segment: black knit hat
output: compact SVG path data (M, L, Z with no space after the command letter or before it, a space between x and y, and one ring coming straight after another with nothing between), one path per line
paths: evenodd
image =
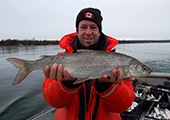
M78 25L81 20L88 20L92 21L96 23L99 29L99 33L100 32L102 31L102 27L101 23L103 19L101 15L101 11L99 9L93 8L84 8L86 9L82 9L77 16L76 21L76 28L78 28Z

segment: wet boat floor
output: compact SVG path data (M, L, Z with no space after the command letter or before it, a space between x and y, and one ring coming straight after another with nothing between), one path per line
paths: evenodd
M135 99L132 105L129 109L122 113L121 114L122 120L162 120L162 119L166 120L170 119L170 118L166 117L168 116L167 110L169 110L170 112L170 84L167 78L137 78L133 83L135 94ZM143 83L148 83L149 85L143 85ZM156 86L148 86L150 85L154 85ZM169 115L170 117L170 114Z

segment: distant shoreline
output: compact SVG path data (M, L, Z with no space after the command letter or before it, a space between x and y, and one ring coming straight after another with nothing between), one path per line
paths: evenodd
M145 43L170 43L170 40L118 40L119 42L119 44L130 44ZM56 44L52 43L54 44L40 44L32 45L34 44L30 45L26 45L18 44L17 43L14 45L0 45L0 47L23 47L38 46L52 46L59 45L59 41L58 40Z
M5 47L30 47L43 46L57 46L59 44L51 44L53 45L49 44L51 45L21 45L23 46L19 45L13 45L9 46L11 45L7 46L0 46L0 48Z
M140 43L170 43L170 40L119 40L120 45L122 43L123 44L127 44Z

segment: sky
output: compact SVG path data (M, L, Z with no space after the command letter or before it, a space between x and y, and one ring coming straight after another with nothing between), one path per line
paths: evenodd
M165 40L170 39L170 0L0 0L0 40L13 39L17 39L21 40L25 39L48 40L60 40L62 36L76 31L75 24L76 17L80 10L87 7L92 7L100 9L103 17L102 25L103 33L119 40Z

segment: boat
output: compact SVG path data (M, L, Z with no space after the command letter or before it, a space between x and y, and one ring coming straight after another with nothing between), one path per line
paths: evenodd
M50 108L48 109L43 111L27 119L28 120L54 120L55 116L56 109L54 108Z
M170 96L167 104L160 101L161 100L166 99L168 99L164 97L168 97L165 95L170 95L170 73L158 73L154 72L150 75L144 76L138 78L134 81L133 82L135 94L136 94L136 91L139 90L138 92L142 91L142 94L144 95L140 96L141 97L134 95L136 96L134 102L138 102L138 105L133 108L130 112L128 111L121 113L122 120L151 120L149 119L156 120L160 118L156 118L154 116L151 116L151 112L153 112L155 108L159 106L164 108L170 110ZM53 120L55 116L56 109L54 108L50 108L35 115L28 119L29 120ZM146 98L147 94L151 94L151 92L159 96L161 96L158 101L154 101L153 99L147 100ZM170 114L169 115L170 117Z

